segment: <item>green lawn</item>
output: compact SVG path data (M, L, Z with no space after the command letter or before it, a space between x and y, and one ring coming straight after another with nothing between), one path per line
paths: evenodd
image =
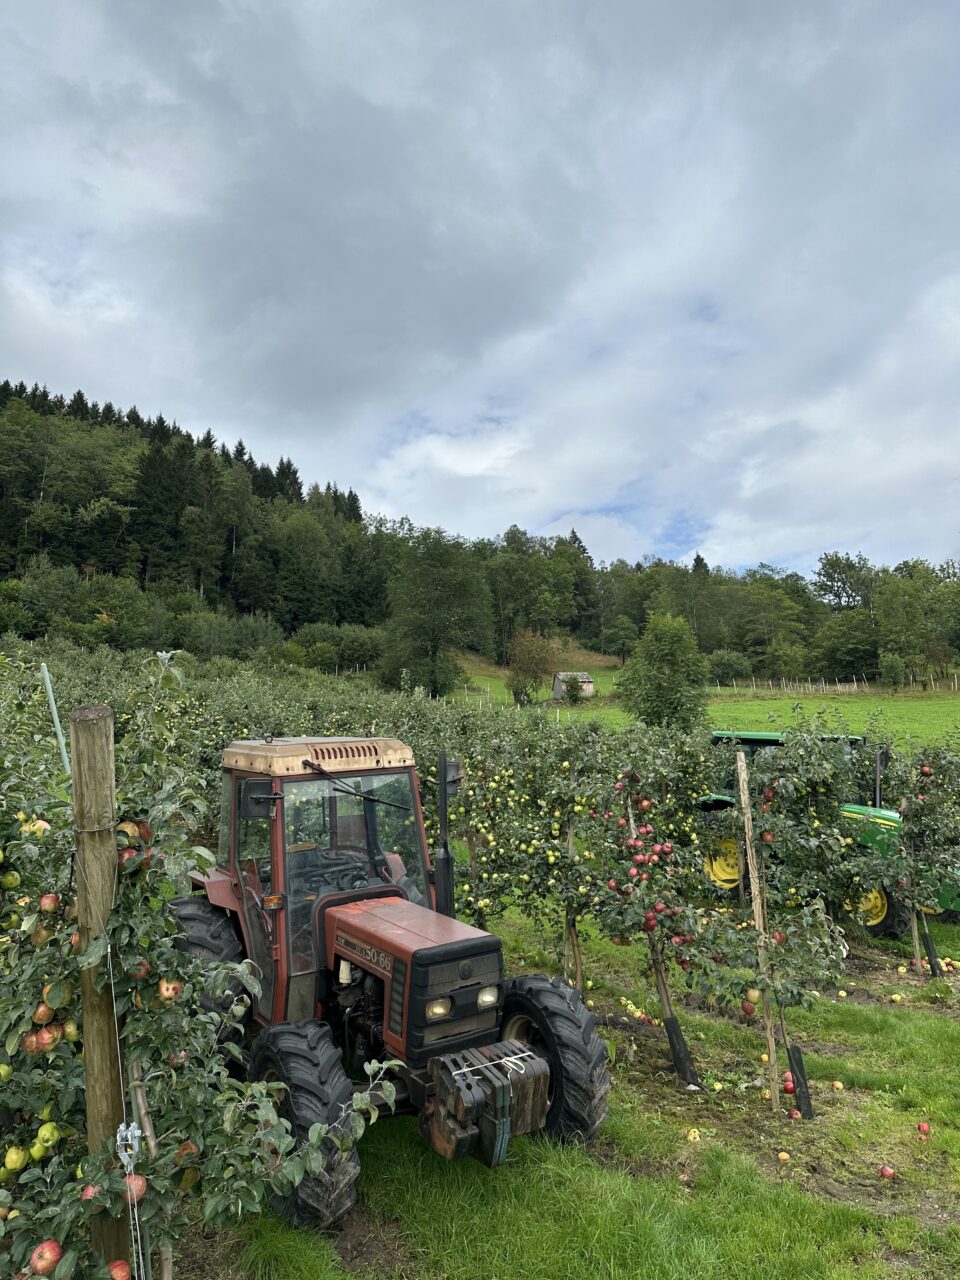
M762 1098L761 1034L756 1024L688 1008L680 1015L706 1090L690 1094L669 1068L664 1037L659 1029L605 1030L615 1055L611 1112L599 1143L589 1152L518 1139L505 1166L492 1172L473 1160L447 1164L426 1148L410 1119L383 1120L362 1140L361 1208L345 1235L315 1236L271 1222L246 1224L216 1252L225 1269L216 1272L191 1240L177 1275L192 1280L329 1280L353 1272L374 1280L474 1280L523 1276L532 1280L629 1279L649 1273L665 1280L751 1280L774 1276L792 1280L880 1280L887 1277L945 1280L960 1273L960 983L932 985L897 972L907 949L903 943L853 948L843 996L825 991L809 1011L788 1013L791 1036L804 1049L817 1115L811 1124L774 1116ZM618 1012L621 992L656 1012L653 996L639 969L640 950L585 938L589 996L601 1011ZM552 968L553 956L528 921L512 917L500 929L512 969ZM960 926L933 925L940 954L960 955ZM921 1118L931 1123L930 1141L921 1142L915 1126ZM898 1171L892 1183L878 1177L885 1161ZM701 1141L687 1140L695 1126Z
M901 744L912 738L925 743L941 742L960 731L960 694L949 692L836 695L812 693L803 695L755 694L723 689L711 695L708 711L710 723L716 728L782 729L794 723L798 706L806 716L823 712L839 729L854 733L876 733L878 727L890 732L895 742ZM629 715L617 704L614 681L620 664L615 657L572 648L563 658L566 667L591 673L598 696L573 708L558 707L560 716L588 716L615 727L629 723ZM491 705L512 705L512 699L505 685L505 670L475 654L467 652L457 655L466 677L451 696L460 699L475 699ZM538 702L541 707L552 705L549 689L544 689Z
M709 710L711 722L715 727L749 729L779 729L790 725L795 719L794 709L798 704L807 715L825 711L829 718L852 733L868 733L877 724L891 732L895 742L902 743L911 737L926 743L940 742L960 730L960 695L952 693L878 695L868 694L821 696L816 694L761 697L733 696L728 690L711 698Z

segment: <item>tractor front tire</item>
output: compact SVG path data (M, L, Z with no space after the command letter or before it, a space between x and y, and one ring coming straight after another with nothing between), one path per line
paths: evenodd
M273 1209L294 1224L326 1228L340 1220L353 1207L356 1197L355 1183L360 1170L359 1156L352 1140L349 1115L352 1110L352 1086L343 1068L341 1056L328 1027L313 1020L279 1024L266 1028L252 1044L249 1079L279 1082L287 1087L277 1101L277 1112L289 1122L296 1140L305 1141L313 1124L329 1125L331 1134L321 1143L327 1165L321 1174L307 1174L287 1196L270 1198ZM335 1139L351 1135L350 1145L342 1151Z
M519 1040L548 1061L550 1069L550 1099L546 1122L540 1135L562 1141L591 1140L608 1114L607 1097L611 1087L605 1046L597 1034L595 1017L584 1003L580 992L570 988L559 978L550 979L541 974L515 978L507 982L500 1033L501 1040Z
M203 962L212 963L222 962L239 963L245 958L243 942L234 919L203 896L174 899L172 905L182 930L175 943L179 949ZM206 994L200 994L199 1003L204 1010L225 1015L244 992L242 985L238 980L231 980L227 994L216 999ZM234 1029L223 1026L217 1040L239 1043L244 1037ZM244 1027L249 1023L251 1012L248 999L248 1008L240 1020Z

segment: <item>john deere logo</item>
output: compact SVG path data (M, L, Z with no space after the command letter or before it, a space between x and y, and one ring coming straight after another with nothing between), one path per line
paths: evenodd
M335 946L349 952L372 967L388 974L392 972L393 960L392 956L376 947L338 932L335 939Z

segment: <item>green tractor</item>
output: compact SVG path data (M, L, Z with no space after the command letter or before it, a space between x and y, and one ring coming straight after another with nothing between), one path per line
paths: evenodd
M880 806L879 768L873 806L850 802L842 806L842 816L851 824L857 843L882 853L887 848L892 855L900 845L903 823L899 812ZM862 896L857 905L867 931L875 937L900 938L910 926L910 908L881 883L868 889ZM741 859L736 841L728 838L715 841L705 855L705 866L708 876L719 889L726 892L738 891L741 875ZM712 734L712 744L733 743L751 758L759 751L780 746L784 740L782 732L718 730ZM939 899L940 914L956 918L960 911L960 899L953 890L943 887ZM724 810L736 804L732 794L711 794L701 798L701 808L707 812ZM862 736L841 739L850 751L861 750L866 744Z

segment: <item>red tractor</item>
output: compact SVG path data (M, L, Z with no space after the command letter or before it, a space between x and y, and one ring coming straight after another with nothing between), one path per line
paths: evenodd
M504 980L501 940L452 918L453 874L445 838L448 771L441 757L441 849L432 866L425 837L418 778L411 750L395 739L308 738L234 742L224 752L219 853L215 870L194 882L199 894L176 902L185 950L204 959L255 962L263 989L249 1011L249 1077L286 1084L281 1110L301 1139L316 1122L339 1128L357 1091L370 1086L362 1068L371 1059L396 1060L396 1110L418 1115L422 1133L441 1156L475 1155L492 1167L504 1161L513 1134L539 1134L562 1140L591 1139L606 1116L610 1081L603 1044L579 992L541 974ZM331 1142L326 1175L305 1178L284 1208L292 1218L329 1226L353 1205L359 1161L355 1147L343 1153Z

